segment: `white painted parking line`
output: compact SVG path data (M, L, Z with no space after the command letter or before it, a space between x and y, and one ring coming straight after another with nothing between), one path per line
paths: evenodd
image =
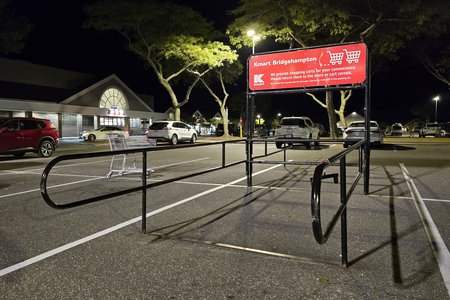
M71 182L63 184L56 185L47 187L47 189L57 188L58 187L71 185L95 180L103 179L106 177L95 177L97 178L92 178L84 180L77 181L75 182ZM41 190L38 187L37 189L33 189L25 191L14 193L3 195L0 196L0 199L25 194L33 192L37 192Z
M45 169L43 168L34 168L36 169L16 170L8 170L0 171L0 175L9 175L12 173L11 172L27 174L36 174L36 172L42 173L41 172ZM108 160L99 160L88 162L73 164L69 164L65 165L63 164L55 166L54 167L53 169L65 168L69 167L85 165L91 165L94 163L110 162L112 160L110 159Z
M450 203L450 200L446 199L442 199L426 198L422 198L424 201L429 202L437 202ZM390 198L393 196L386 195L382 195L372 194L367 196L377 198ZM403 199L412 200L415 198L408 196L395 196L396 199Z
M196 162L204 160L210 159L210 157L203 157L205 158L194 159L196 160L184 161L182 162L169 164L160 166L154 166L156 167L149 166L153 169L159 169L168 167L173 166L184 164Z
M400 166L404 177L409 188L419 214L421 218L427 235L432 248L440 270L442 276L450 297L450 253L443 240L436 225L435 224L419 192L410 176L408 171L403 163L401 163Z
M103 236L140 221L142 218L139 216L114 226L93 234L86 237L67 244L51 250L8 267L0 270L0 277L8 274L40 261L90 241ZM247 179L246 176L231 182L217 186L208 190L187 198L155 210L146 214L147 218L165 211L198 198L230 186ZM282 165L276 165L253 174L255 176L267 172Z
M47 189L49 189L81 183L95 180L104 179L106 178L103 176L78 175L64 174L55 174L51 173L51 175L64 176L85 177L89 177L90 179L76 181L58 185L48 186ZM0 195L0 199L19 195L24 194L40 191L40 189L32 189L28 190L4 195ZM178 163L171 164L155 167L152 169L158 169L170 166L190 163L195 162L197 162L201 160L209 159L209 157L204 157L206 158L197 159L195 160L185 161ZM37 174L35 173L29 173L29 171L15 171L15 173L20 174ZM116 177L120 175L115 175L111 177ZM69 166L78 166L73 164ZM82 165L85 163L81 164Z

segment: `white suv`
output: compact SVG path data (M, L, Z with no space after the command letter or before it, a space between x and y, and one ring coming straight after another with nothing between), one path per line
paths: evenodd
M197 133L195 129L187 124L179 121L157 121L152 124L149 128L147 132L147 137L150 138L155 139L158 141L167 141L174 145L176 145L180 141L188 141L192 143L195 143L197 139Z
M275 132L277 139L291 139L289 138L298 139L319 139L319 128L314 124L310 118L306 117L283 117L281 121ZM276 141L276 147L279 148L283 147L284 142ZM311 146L311 142L304 142L305 146L309 149ZM318 141L314 144L318 145ZM287 144L292 145L292 142Z
M440 132L441 128L440 124L436 123L430 123L425 126L425 127L420 129L419 132L419 137L433 136L438 137L440 136Z

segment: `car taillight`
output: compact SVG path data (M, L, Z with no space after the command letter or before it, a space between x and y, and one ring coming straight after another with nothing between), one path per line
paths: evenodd
M277 125L277 128L281 128L283 126L281 125Z
M162 129L167 131L173 128L168 127L164 127L164 128Z

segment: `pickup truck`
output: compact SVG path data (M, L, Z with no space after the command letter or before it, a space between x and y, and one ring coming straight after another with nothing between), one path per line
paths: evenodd
M424 127L419 130L419 137L433 136L438 137L440 136L440 131L441 127L440 124L436 123L429 123Z
M302 116L303 117L286 117L282 118L280 123L277 128L275 132L275 136L277 136L277 139L319 139L319 128L314 124L310 118ZM276 147L280 148L284 145L285 141L276 141ZM310 149L312 143L309 141L304 142L307 149ZM319 144L318 142L314 142L315 146ZM294 143L288 143L290 146Z

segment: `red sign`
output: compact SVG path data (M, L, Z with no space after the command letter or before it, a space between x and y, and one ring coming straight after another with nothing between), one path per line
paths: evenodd
M309 49L301 49L292 51L258 55L252 56L249 60L249 86L252 91L265 90L284 89L325 86L356 84L363 83L366 79L366 63L367 49L364 43L350 44L329 47Z

